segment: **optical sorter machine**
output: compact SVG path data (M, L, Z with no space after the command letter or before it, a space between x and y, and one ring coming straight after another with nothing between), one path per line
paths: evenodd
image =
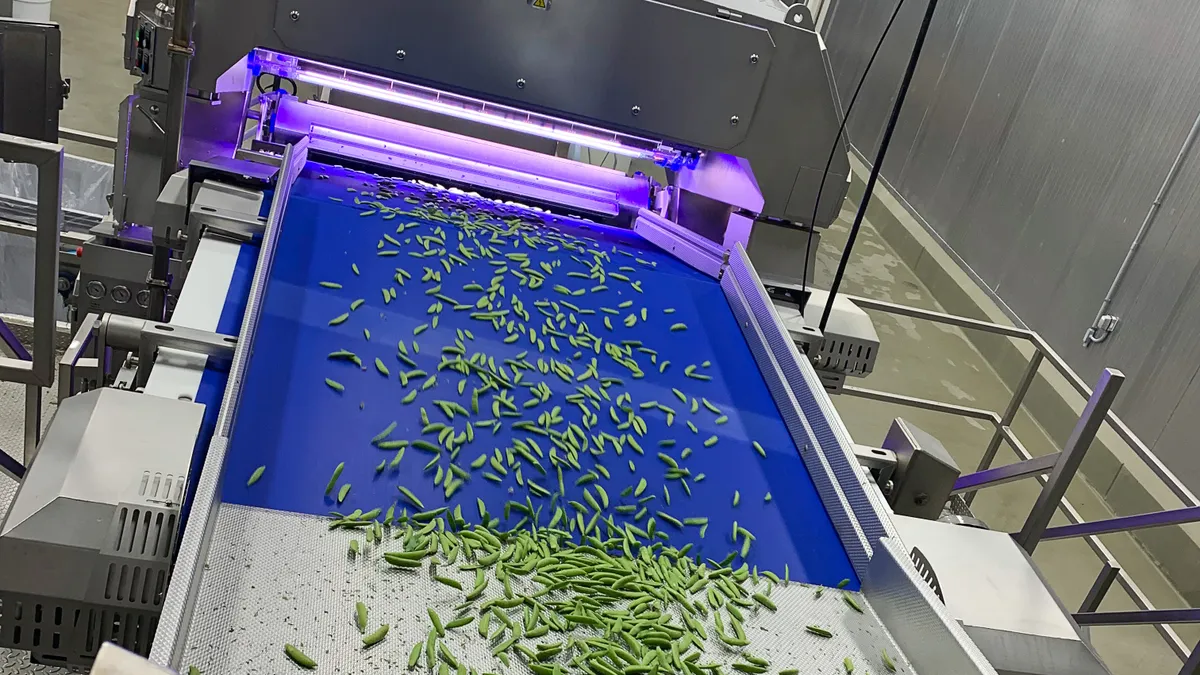
M797 264L779 251L790 231L827 225L845 192L846 160L835 159L815 222L808 222L839 119L824 53L806 8L761 2L615 0L199 1L194 6L136 2L128 16L126 64L143 79L124 105L112 219L92 231L74 294L76 334L59 367L59 406L0 528L0 647L28 652L35 663L84 668L117 645L149 659L117 670L197 667L202 673L292 672L284 644L298 645L325 673L399 670L429 630L425 609L444 605L446 587L425 575L397 574L378 558L403 530L392 514L421 501L467 522L504 511L501 527L548 527L540 506L519 520L533 471L513 471L513 449L585 435L592 478L559 480L554 502L594 501L586 486L604 474L608 526L647 522L629 501L643 476L662 474L655 451L694 479L641 498L659 500L661 541L718 562L744 531L736 565L786 579L744 628L757 658L801 672L995 673L916 568L892 523L891 508L858 457L805 348L848 354L794 315L782 322L762 276L794 283ZM429 430L434 399L467 415L436 435L450 452L379 454ZM665 167L667 183L562 156L582 147ZM386 641L364 650L352 615L356 601L392 628ZM483 671L527 672L523 659L502 670L485 641L453 643ZM386 507L389 521L363 530L330 527L329 512L377 514ZM704 667L725 673L741 656L715 642L701 646ZM831 366L827 378L869 370L871 346ZM435 463L460 450L492 478ZM520 418L500 414L509 388L519 389ZM563 531L594 532L582 514Z

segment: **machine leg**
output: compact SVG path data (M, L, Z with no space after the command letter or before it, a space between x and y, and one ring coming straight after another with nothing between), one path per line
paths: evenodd
M41 424L42 391L40 387L34 384L27 384L26 389L24 424L24 465L27 469L31 464L36 453L38 444L40 442Z

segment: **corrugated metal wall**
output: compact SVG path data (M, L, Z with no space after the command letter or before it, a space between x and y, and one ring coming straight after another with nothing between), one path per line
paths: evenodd
M942 0L882 173L919 214L1030 327L1042 333L1086 380L1109 364L1130 376L1116 406L1120 415L1193 490L1200 489L1200 456L1194 439L1200 429L1200 205L1200 148L1188 159L1111 310L1122 318L1122 328L1105 343L1085 350L1080 343L1115 272L1200 107L1200 4L1192 0ZM871 72L847 129L852 143L868 158L873 156L926 2L908 0ZM896 0L837 0L823 26L843 102L848 100Z

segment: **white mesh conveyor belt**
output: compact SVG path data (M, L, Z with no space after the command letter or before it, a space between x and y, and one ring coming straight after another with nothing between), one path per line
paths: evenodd
M464 594L432 580L427 572L392 571L380 558L375 546L365 546L363 557L350 556L349 540L364 539L361 532L329 529L326 519L311 516L223 504L219 513L180 669L194 665L206 674L299 672L283 653L283 644L294 643L317 662L320 673L400 672L406 668L409 651L431 629L426 607L432 607L448 622ZM828 589L816 600L814 588L794 582L770 593L779 611L749 610L745 628L754 654L771 662L770 673L793 667L803 673L843 673L843 657L851 657L857 673L886 673L881 654L885 648L902 674L912 672L861 594L853 594L865 613L859 614L842 600L840 590ZM447 633L446 643L461 662L481 672L530 673L514 650L510 669L495 660L474 623ZM365 651L353 617L357 600L369 606L369 632L382 623L392 625L386 640ZM708 622L710 637L702 660L732 664L734 653L716 640ZM474 583L474 575L443 564L438 573L458 579L469 589ZM804 631L811 623L830 630L835 636L826 640ZM500 595L499 584L493 581L478 602ZM386 550L400 549L388 536L381 546ZM516 592L531 592L537 587L530 583ZM559 640L552 634L536 642ZM426 672L423 655L420 668L413 672Z

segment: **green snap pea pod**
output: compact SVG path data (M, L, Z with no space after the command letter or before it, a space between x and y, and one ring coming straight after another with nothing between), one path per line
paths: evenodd
M431 608L427 608L427 612L433 627L439 637L445 637L445 629L438 614Z
M315 661L306 655L299 649L293 645L289 644L284 644L284 653L295 663L299 666L306 669L314 669L317 665Z
M251 486L257 482L260 479L264 472L266 467L264 465L256 468L249 478L246 483L247 487Z
M356 624L359 631L364 632L367 625L368 615L368 611L366 605L360 601L356 603L355 608Z
M363 636L362 640L364 648L370 647L382 641L386 636L390 627L388 624L383 624L373 632Z
M818 626L813 625L809 625L804 629L808 632L814 635L825 638L830 638L833 636L832 632Z
M850 594L849 592L843 592L843 599L847 605L849 605L852 609L861 614L864 613L862 608Z

